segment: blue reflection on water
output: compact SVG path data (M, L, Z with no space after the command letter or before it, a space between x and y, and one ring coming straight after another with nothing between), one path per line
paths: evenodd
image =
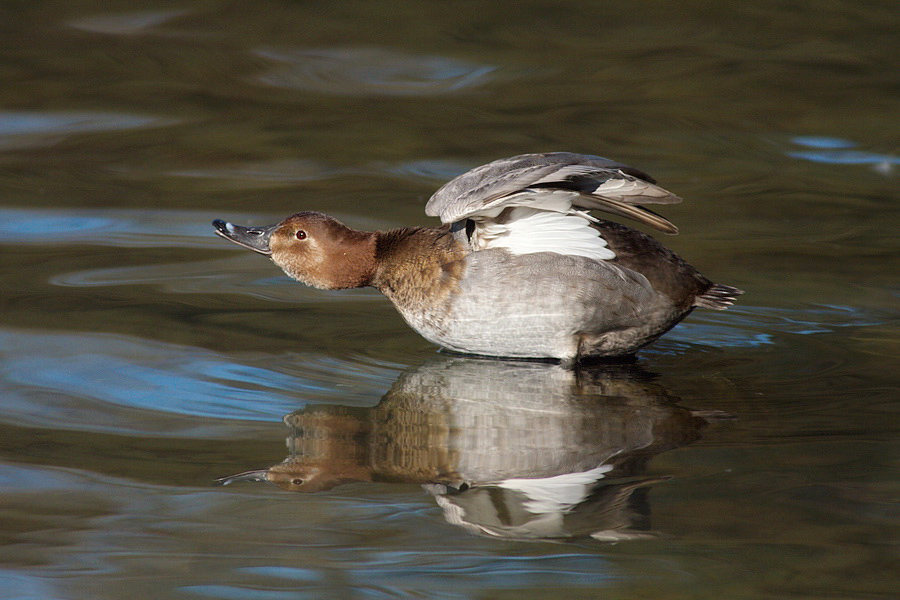
M79 215L73 214L58 216L50 215L37 211L2 209L0 213L0 234L5 242L16 241L29 241L39 238L43 241L44 237L70 234L75 235L85 232L97 232L113 228L117 224L116 220L95 215Z
M92 412L100 409L82 405L82 412L65 409L59 396L165 413L216 419L232 419L271 422L300 407L309 399L336 401L348 394L347 383L371 392L377 399L395 375L395 371L343 363L331 365L320 360L307 370L299 360L293 372L288 373L236 361L231 357L202 349L108 334L85 334L41 333L30 331L0 330L0 352L5 356L0 371L0 394L6 398L5 413L7 418L25 417L28 421L40 416L49 421L65 420L66 426L79 426L78 419L90 421Z
M829 149L843 149L855 147L856 143L849 140L839 138L814 136L797 136L790 139L792 142L798 145L814 148Z
M18 600L53 600L60 597L55 594L47 579L39 575L32 575L21 570L3 569L0 573L0 587L4 590L3 597Z
M242 365L224 364L211 357L190 358L183 355L143 358L118 356L122 341L112 341L109 351L101 353L79 353L74 350L64 355L53 352L51 356L21 355L9 357L5 362L3 387L36 389L128 406L172 413L223 419L264 420L270 421L297 407L298 399L284 392L314 392L323 388L307 384L300 379ZM11 354L16 349L15 337L0 331L0 349ZM263 389L242 389L254 384Z
M839 138L808 136L791 137L792 142L798 145L816 149L793 151L786 153L791 157L816 162L832 164L880 164L889 165L900 164L900 157L858 150L849 150L858 145L851 141Z
M788 156L817 162L837 164L877 164L881 163L894 164L900 164L900 157L891 156L861 151L837 150L839 151L812 151L790 152Z
M187 247L210 246L220 241L211 233L211 215L198 211L85 210L44 210L0 208L0 244L23 243L58 244L78 242L106 246L133 247Z
M84 132L106 131L137 128L162 122L162 120L155 117L114 113L86 113L72 112L52 113L24 112L0 112L0 148L3 144L3 138L7 136L27 135L66 134Z
M342 572L355 591L362 593L378 591L368 586L375 585L389 597L403 597L403 590L427 588L435 592L428 597L452 599L472 597L473 593L489 589L525 589L540 585L550 577L559 584L585 587L596 586L616 578L611 572L608 562L598 555L573 553L545 554L538 556L486 556L481 553L439 550L431 551L380 551L370 548L356 548L366 555L365 563L350 560L343 565ZM320 573L308 569L279 566L260 566L235 569L241 573L263 577L261 588L294 586L301 582L305 585L321 585L323 579ZM229 599L234 588L227 586L203 586L193 592Z
M218 212L191 210L91 209L46 209L0 208L0 244L33 244L50 245L79 243L103 246L142 248L153 247L168 247L189 248L206 247L238 249L215 235L211 224L213 219L221 216ZM269 224L281 220L279 216L242 215L229 212L229 216L246 224ZM383 223L363 221L364 226L380 227ZM337 213L337 218L346 218Z
M248 587L228 585L200 585L196 586L186 586L179 589L204 597L226 600L293 600L317 596L316 594L306 593L296 590L271 590L253 589Z
M883 324L884 320L854 307L831 305L815 305L799 309L744 306L736 306L723 313L710 314L697 312L693 313L689 320L678 325L664 340L677 341L700 345L718 347L747 348L775 344L780 334L808 335L832 332L839 328L872 326Z
M323 578L321 573L311 569L305 569L292 567L276 566L264 566L260 567L242 567L235 570L240 572L296 581L317 581Z

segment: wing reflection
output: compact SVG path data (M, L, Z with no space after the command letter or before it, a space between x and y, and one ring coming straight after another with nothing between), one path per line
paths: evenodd
M604 540L617 540L648 535L646 488L662 479L644 476L646 462L658 453L696 441L709 418L681 407L650 375L633 364L594 366L573 371L551 364L441 356L401 375L379 404L371 409L319 404L287 415L289 457L275 466L219 479L221 485L241 481L266 481L293 492L325 491L343 483L366 481L418 483L434 496L448 522L476 533L512 539L568 539L587 536Z

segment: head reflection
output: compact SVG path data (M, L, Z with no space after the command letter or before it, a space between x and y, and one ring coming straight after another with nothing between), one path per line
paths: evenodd
M649 374L632 364L601 365L570 370L551 364L441 356L401 375L379 404L371 409L319 404L287 415L289 457L275 466L219 479L221 485L241 481L266 481L293 492L325 491L343 483L368 481L418 483L434 496L448 522L475 533L511 539L568 539L588 537L613 541L649 535L647 488L662 479L645 476L647 461L658 453L696 441L708 418L682 407Z

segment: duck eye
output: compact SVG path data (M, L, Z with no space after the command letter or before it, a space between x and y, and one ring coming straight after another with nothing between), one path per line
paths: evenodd
M295 485L302 485L304 482L304 480L299 478L296 478L292 479L292 484Z
M298 230L295 235L295 237L299 240L303 240L307 238L307 233L303 230Z

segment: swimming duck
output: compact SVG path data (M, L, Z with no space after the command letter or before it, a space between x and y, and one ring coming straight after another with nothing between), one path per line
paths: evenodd
M671 235L678 231L671 222L641 205L676 203L682 201L642 171L602 157L562 152L517 155L480 166L446 183L427 202L425 214L442 219L443 226L406 228L371 232L355 230L320 212L299 212L269 227L245 227L219 220L213 222L217 235L271 258L290 277L321 290L373 286L390 299L408 324L426 339L453 352L499 357L556 359L569 364L584 358L628 355L657 339L698 307L725 310L742 290L714 283L652 237L635 229L590 215L592 209L628 218Z

